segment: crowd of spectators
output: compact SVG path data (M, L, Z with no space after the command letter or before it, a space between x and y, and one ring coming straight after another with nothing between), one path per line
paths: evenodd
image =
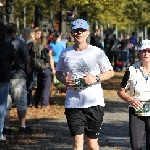
M28 107L43 108L50 109L50 100L51 88L54 84L55 74L56 73L55 69L57 65L62 51L66 48L75 44L72 32L71 34L63 33L63 34L58 32L51 28L48 35L38 27L34 28L27 27L23 29L21 35L16 35L17 31L16 25L12 23L5 25L2 23L0 23L0 43L1 41L0 49L12 49L13 53L12 58L9 53L4 54L5 56L1 55L1 63L6 65L3 65L0 66L1 75L6 76L5 84L0 82L1 87L0 90L1 97L6 101L2 105L1 110L4 110L2 114L0 114L2 117L0 118L1 122L0 127L0 140L4 140L5 138L3 134L11 133L11 130L9 126L9 118L11 107L16 104L18 118L20 125L19 132L22 133L32 132L31 128L26 125L26 112ZM115 71L124 71L128 69L130 65L135 64L136 55L136 51L141 43L142 39L137 40L135 31L130 37L124 34L122 38L117 38L115 34L112 35L106 34L104 40L101 36L101 29L96 29L93 33L89 34L90 40L90 45L100 48L104 52L112 66ZM34 88L35 94L33 97L32 92ZM7 108L4 107L7 101ZM2 75L5 73L4 70L6 71L6 75ZM1 31L3 27L5 30ZM8 59L6 60L6 55Z
M97 47L101 48L105 53L109 59L109 60L113 66L114 70L117 71L123 71L127 70L129 66L135 63L136 56L136 52L142 40L142 39L140 36L138 40L134 31L131 36L124 34L119 38L117 38L115 34L111 34L113 35L107 33L103 39L101 36L101 30L99 29L97 29L91 34L90 39L90 44Z

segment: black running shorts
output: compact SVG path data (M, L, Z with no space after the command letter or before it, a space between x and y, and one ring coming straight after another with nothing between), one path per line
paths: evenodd
M88 137L92 139L94 139L98 138L99 133L103 120L104 113L104 109L103 106L101 106L97 105L99 106L94 106L87 108L67 108L65 109L65 113L68 125L72 136L74 136L84 134Z

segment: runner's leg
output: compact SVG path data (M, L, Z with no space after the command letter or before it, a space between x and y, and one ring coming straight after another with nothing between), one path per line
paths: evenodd
M142 150L143 142L143 137L145 130L145 122L140 118L143 118L136 115L135 114L134 108L129 108L129 129L130 141L132 150Z
M145 125L146 129L146 150L149 150L150 148L150 118L148 117L147 116L146 123L146 127Z

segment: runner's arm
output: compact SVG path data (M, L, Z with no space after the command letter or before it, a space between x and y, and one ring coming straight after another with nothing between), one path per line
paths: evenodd
M142 103L138 100L133 97L131 97L131 96L127 94L127 86L130 74L130 72L128 69L125 73L123 78L121 84L120 88L119 88L117 93L120 98L131 105L132 105L133 108L136 109L142 108Z
M107 80L114 76L114 71L113 70L109 70L100 74L99 75L101 81Z

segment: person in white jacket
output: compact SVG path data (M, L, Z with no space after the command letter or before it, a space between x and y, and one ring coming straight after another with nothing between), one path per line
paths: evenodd
M128 68L123 77L120 88L119 87L118 93L119 97L126 102L129 103L129 129L130 141L132 150L141 150L143 146L143 136L146 130L146 150L149 150L150 146L150 87L150 78L149 80L150 72L150 40L143 40L141 45L138 50L138 53L140 60ZM129 88L130 90L130 94L126 93Z

